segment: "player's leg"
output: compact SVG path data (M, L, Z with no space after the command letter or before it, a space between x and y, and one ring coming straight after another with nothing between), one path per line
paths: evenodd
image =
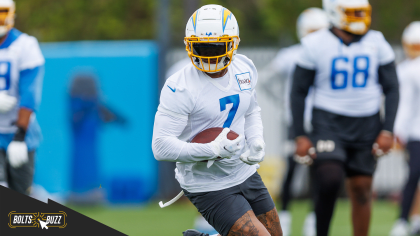
M409 214L411 210L412 203L417 190L418 182L420 178L420 142L409 142L407 146L407 150L408 150L410 155L409 164L409 176L407 182L403 191L403 198L401 204L401 211L400 218L406 221L408 221Z
M269 236L270 235L261 222L257 218L253 212L251 206L242 194L239 185L226 189L217 191L200 193L190 193L184 189L184 193L195 206L202 215L222 236L231 235L265 235ZM189 236L201 235L200 233L189 230L183 233Z
M420 190L418 187L417 189L411 209L410 223L411 229L411 234L415 235L419 235L420 233L420 211L419 213L420 207Z
M416 193L419 179L420 177L420 142L409 142L407 146L410 156L409 161L409 176L403 191L403 197L401 203L401 210L399 218L395 223L391 231L390 235L394 236L408 235L410 231L410 227L408 222L409 214L412 208L414 197ZM420 231L420 229L417 217L413 217L412 228L411 230L414 234L416 231Z
M283 235L278 214L276 210L275 205L269 193L262 180L260 175L257 172L249 178L243 183L240 186L241 191L246 199L249 203L254 213L262 224L267 230L271 236L276 236Z
M314 162L313 171L315 176L315 180L314 184L317 184L316 193L315 211L316 217L316 226L317 236L327 236L329 231L331 221L336 202L343 178L345 173L343 163L339 161L335 160L319 160Z
M351 201L352 211L353 233L354 236L368 236L371 215L372 197L371 199L372 176L367 176L359 175L348 178L346 182L347 190L349 196Z
M375 171L376 161L371 152L371 146L370 144L360 147L348 147L347 152L348 158L346 164L346 171L347 183L346 181L347 192L350 198L352 210L353 234L355 236L368 236L371 215L372 199L372 177Z
M283 232L285 236L289 236L291 233L291 221L292 221L290 212L288 211L291 198L291 186L293 178L297 163L296 163L293 158L293 154L288 157L288 166L286 176L281 189L281 211L278 212L279 217L282 225Z
M242 216L232 227L229 232L228 236L267 236L281 236L281 228L279 234L274 234L268 231L270 229L275 230L276 226L272 225L272 222L267 219L277 218L277 222L280 227L280 222L279 222L277 213L275 208L272 209L271 215L266 218L261 215L257 218L252 210L249 211ZM263 223L264 222L269 225L269 228ZM263 219L263 222L260 220ZM279 231L274 231L277 232Z
M33 181L34 169L34 165L35 151L29 151L28 154L28 162L24 164L18 168L15 168L11 167L8 163L8 180L9 188L23 194L29 195L30 193L30 189L32 185Z
M0 185L6 187L8 187L7 178L7 170L6 151L1 149L0 150Z
M289 204L291 199L291 186L293 178L294 173L296 168L297 163L294 161L293 156L294 155L290 155L288 158L288 167L285 180L284 181L282 186L281 207L282 205L281 210L284 211L288 211Z

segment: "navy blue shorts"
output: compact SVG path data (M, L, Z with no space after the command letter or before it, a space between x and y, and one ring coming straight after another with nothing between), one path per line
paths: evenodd
M312 121L313 127L313 131L309 137L316 148L317 153L317 157L314 164L325 161L338 161L344 164L347 177L362 175L373 176L376 166L376 160L372 153L372 146L380 132L382 125L380 119L379 113L368 117L348 117L335 114L318 109L314 109Z
M205 219L216 229L218 233L224 236L228 235L231 228L235 223L239 219L247 212L252 209L256 216L267 213L276 207L259 174L257 172L241 184L227 189L212 192L190 193L184 189L184 193L195 206Z

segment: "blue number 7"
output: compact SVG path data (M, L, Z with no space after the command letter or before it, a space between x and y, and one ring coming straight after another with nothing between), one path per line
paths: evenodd
M240 98L239 94L235 94L237 95L234 95L222 98L218 101L220 101L220 110L222 111L226 110L226 105L229 104L233 103L233 105L230 111L229 112L227 119L224 124L223 127L224 128L228 128L230 127L235 116L240 103Z

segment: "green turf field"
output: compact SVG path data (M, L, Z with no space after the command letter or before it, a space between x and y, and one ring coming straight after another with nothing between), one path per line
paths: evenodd
M103 207L91 208L72 207L73 209L111 227L131 236L136 236L138 235L147 236L151 235L156 236L182 236L182 231L186 229L192 228L194 219L197 211L191 204L186 202L173 205L164 209L160 209L157 203L152 204L145 207L123 207L107 208ZM398 209L396 205L389 202L381 201L374 202L374 209L371 227L371 236L384 236L388 235L397 214ZM351 236L350 212L348 201L342 200L338 202L332 225L332 229L331 236ZM309 201L295 201L292 206L293 222L293 236L301 236L301 228L309 207Z

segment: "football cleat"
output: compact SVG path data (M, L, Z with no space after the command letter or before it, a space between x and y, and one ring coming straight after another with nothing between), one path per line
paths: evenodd
M419 56L420 56L420 21L417 21L410 23L405 29L403 33L402 40L403 47L406 55L411 59L413 59Z
M371 15L372 9L370 4L368 0L323 0L323 7L331 23L336 27L345 31L358 35L363 35L368 32L371 24Z
M210 236L209 234L205 234L200 232L196 230L188 229L190 230L187 230L183 232L183 236Z
M305 10L305 11L301 13L297 21L297 30L298 38L301 39L307 35L313 32L317 31L321 29L327 28L331 25L330 24L327 16L323 10L318 8L310 8Z
M390 233L390 236L409 236L410 234L410 228L408 222L402 219L398 219L400 220L397 220L395 224L394 224L392 229Z
M15 12L15 4L13 0L0 0L0 37L2 37L8 33L10 29L14 28Z
M316 236L316 216L314 212L312 212L308 214L304 222L303 231L303 236Z
M420 215L415 215L410 218L410 227L411 235L420 235Z
M219 5L205 5L196 11L189 20L186 27L186 36L184 40L188 54L194 66L199 70L209 73L216 73L223 70L229 66L234 59L240 42L239 33L239 27L236 19L232 12L225 8Z

